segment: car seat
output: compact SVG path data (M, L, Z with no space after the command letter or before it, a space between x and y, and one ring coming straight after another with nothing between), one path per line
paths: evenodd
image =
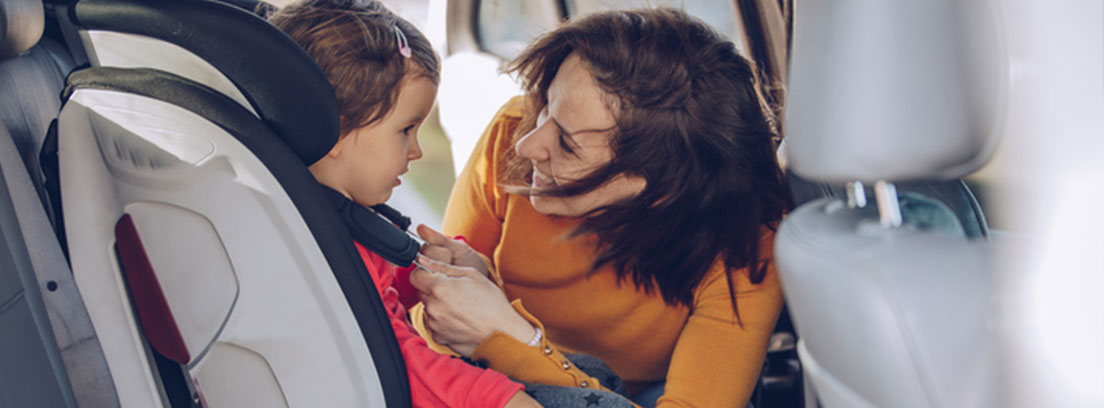
M99 343L51 223L38 156L50 123L57 115L60 105L58 97L64 82L64 75L73 67L63 47L53 39L43 36L46 12L40 0L6 0L0 4L0 89L4 97L0 101L0 204L2 233L0 247L0 358L0 406L75 406L79 403L101 407L117 406L118 402Z
M963 197L954 191L960 178L984 165L995 144L1007 74L992 3L942 0L916 3L880 3L814 0L803 4L795 17L788 104L786 110L789 171L812 182L846 186L846 196L808 201L785 218L776 237L776 259L788 304L800 337L797 348L804 369L807 406L842 407L994 406L998 373L995 336L986 321L994 316L993 245L984 238L984 218L971 217L966 210L974 204L941 201L941 194L917 194L898 185L937 186L928 191L951 191L950 197ZM866 206L865 186L873 185L874 201Z
M349 231L306 166L326 154L339 137L335 97L324 75L294 42L263 20L234 6L205 1L81 0L68 9L92 66L69 75L57 129L57 157L63 218L73 272L87 305L123 406L150 406L200 403L215 406L409 406L410 392L402 357L376 289L354 247Z

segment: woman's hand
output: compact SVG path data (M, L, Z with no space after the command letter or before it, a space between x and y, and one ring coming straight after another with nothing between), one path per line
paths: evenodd
M448 264L464 267L471 267L477 269L484 276L489 276L489 267L482 256L463 241L451 238L423 224L418 224L417 232L425 242L421 249L422 254L432 259Z
M523 390L518 392L507 401L505 408L529 408L533 407L538 408L543 406L532 398Z
M449 265L421 256L418 263L422 265L410 274L410 283L421 292L426 315L425 322L435 341L448 347L468 358L484 340L496 332L502 332L524 343L530 341L536 334L534 327L513 309L502 290L474 268Z

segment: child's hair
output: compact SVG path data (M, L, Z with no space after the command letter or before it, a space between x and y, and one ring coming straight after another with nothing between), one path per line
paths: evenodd
M414 25L393 13L376 0L303 0L279 10L269 17L270 22L289 36L310 55L323 72L333 87L339 111L341 136L384 117L392 108L398 96L402 80L409 74L427 77L436 84L439 79L439 61L428 40ZM406 43L411 51L405 57L399 49Z

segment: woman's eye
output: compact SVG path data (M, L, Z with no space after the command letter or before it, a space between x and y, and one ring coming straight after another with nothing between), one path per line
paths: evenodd
M574 149L570 145L567 140L567 136L561 131L559 134L559 143L561 147L565 152L569 153L574 154Z

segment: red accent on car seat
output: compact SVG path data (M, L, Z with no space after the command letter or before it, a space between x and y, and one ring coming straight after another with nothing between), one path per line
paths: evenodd
M169 359L180 364L187 364L190 359L189 354L159 282L130 215L125 213L116 224L115 231L118 252L128 286L146 338L155 349Z

